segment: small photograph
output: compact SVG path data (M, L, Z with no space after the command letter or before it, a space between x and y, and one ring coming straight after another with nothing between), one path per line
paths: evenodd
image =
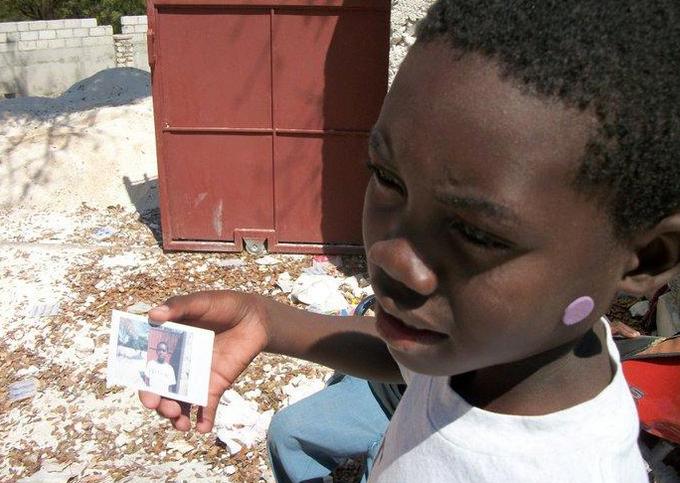
M107 373L107 386L120 385L134 389L147 391L178 400L206 406L214 337L214 332L170 322L166 322L161 325L151 323L147 317L114 310L112 314Z

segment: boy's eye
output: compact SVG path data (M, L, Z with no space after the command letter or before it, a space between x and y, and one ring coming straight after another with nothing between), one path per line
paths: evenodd
M486 249L505 250L509 249L510 245L485 232L475 228L460 220L449 220L449 227L458 233L468 242Z
M386 187L396 190L401 194L404 194L404 190L399 180L393 175L387 171L368 160L367 163L367 167L372 174L380 184Z

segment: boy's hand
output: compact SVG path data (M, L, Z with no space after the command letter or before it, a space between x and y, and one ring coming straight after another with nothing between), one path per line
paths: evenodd
M249 364L267 345L267 311L264 304L257 296L225 291L210 291L169 298L162 306L153 309L148 313L151 319L158 322L170 321L212 330L216 333L214 344L207 406L198 408L196 428L201 433L209 432L213 427L217 406L222 395ZM191 405L146 392L140 390L139 395L142 404L147 408L156 410L158 414L170 420L175 428L181 431L187 431L191 428L190 417Z
M613 336L620 336L628 338L635 338L640 336L640 333L626 324L622 322L614 320L610 322L611 331Z

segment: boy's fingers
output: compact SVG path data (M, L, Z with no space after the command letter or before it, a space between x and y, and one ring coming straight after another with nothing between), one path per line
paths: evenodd
M204 293L196 293L192 294L172 297L163 304L150 310L148 315L152 320L161 322L172 320L176 321L185 320L196 320L202 318L211 309L211 298Z
M629 338L635 338L641 335L640 333L626 324L619 321L614 321L611 325L612 335L620 335Z
M138 395L141 402L146 408L154 410L157 409L161 401L161 397L155 394L149 392L143 391L138 391Z
M217 407L219 403L220 397L211 393L208 399L208 403L206 407L199 407L197 415L196 430L201 433L207 433L211 431L214 425Z
M158 414L166 418L171 419L176 419L182 414L182 410L178 402L170 399L162 398L156 410Z
M188 431L191 427L190 415L191 411L191 406L189 403L181 402L179 404L181 411L180 415L172 421L173 427L180 431Z

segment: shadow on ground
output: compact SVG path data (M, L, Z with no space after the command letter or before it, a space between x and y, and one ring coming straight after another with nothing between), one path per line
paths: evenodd
M9 117L35 117L43 119L104 106L118 106L131 103L151 95L150 86L150 73L134 68L111 68L99 72L73 85L58 97L19 97L11 99L0 100L0 120Z

